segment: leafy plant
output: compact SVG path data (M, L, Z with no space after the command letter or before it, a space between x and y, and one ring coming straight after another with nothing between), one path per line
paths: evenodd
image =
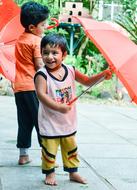
M125 29L127 30L130 35L131 40L133 40L137 45L137 7L136 3L137 4L136 0L124 0L123 5L123 14L120 14L118 18L117 17L116 22L120 25Z

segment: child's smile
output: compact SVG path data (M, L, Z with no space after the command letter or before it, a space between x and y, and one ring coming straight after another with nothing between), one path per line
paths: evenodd
M61 66L62 62L64 58L64 56L60 48L60 47L52 45L49 45L49 44L44 48L42 49L42 53L43 61L45 65L46 66L50 69L55 69L57 67Z

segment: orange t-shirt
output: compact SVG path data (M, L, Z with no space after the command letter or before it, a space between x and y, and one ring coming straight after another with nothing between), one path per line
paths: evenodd
M40 47L41 38L40 37L33 34L24 32L19 38L17 41L15 48L16 66L16 75L14 85L14 92L26 91L30 91L35 90L34 83L34 76L36 72L34 62L34 58L41 58Z

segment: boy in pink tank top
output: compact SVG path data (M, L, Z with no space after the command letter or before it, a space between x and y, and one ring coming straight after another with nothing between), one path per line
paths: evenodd
M45 66L37 71L34 78L35 82L36 91L39 99L39 111L38 116L39 128L42 141L42 171L45 175L45 184L51 185L53 186L58 184L55 177L55 166L56 156L59 145L60 145L63 163L64 171L67 171L69 174L69 179L79 183L85 184L88 182L84 178L79 175L78 170L79 163L77 143L76 144L75 136L77 129L76 104L68 105L75 96L75 81L76 81L84 85L88 86L97 81L101 78L110 79L111 77L111 71L106 70L99 74L89 77L81 73L76 69L72 66L64 65L63 62L67 54L67 50L66 41L64 37L60 35L56 34L50 34L42 38L41 45L41 52L43 61Z

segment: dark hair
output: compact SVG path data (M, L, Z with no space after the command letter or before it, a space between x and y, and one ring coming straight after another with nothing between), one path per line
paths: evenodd
M32 1L29 2L25 3L24 3L21 8L20 21L22 25L25 29L28 29L28 27L31 23L32 24L36 26L41 22L48 18L49 14L49 10L48 7Z
M48 45L55 47L60 47L62 52L63 53L67 51L67 42L65 38L63 38L65 37L61 35L56 33L51 33L47 35L42 38L41 43L41 53L42 51L42 47L43 49L46 45L50 44Z

